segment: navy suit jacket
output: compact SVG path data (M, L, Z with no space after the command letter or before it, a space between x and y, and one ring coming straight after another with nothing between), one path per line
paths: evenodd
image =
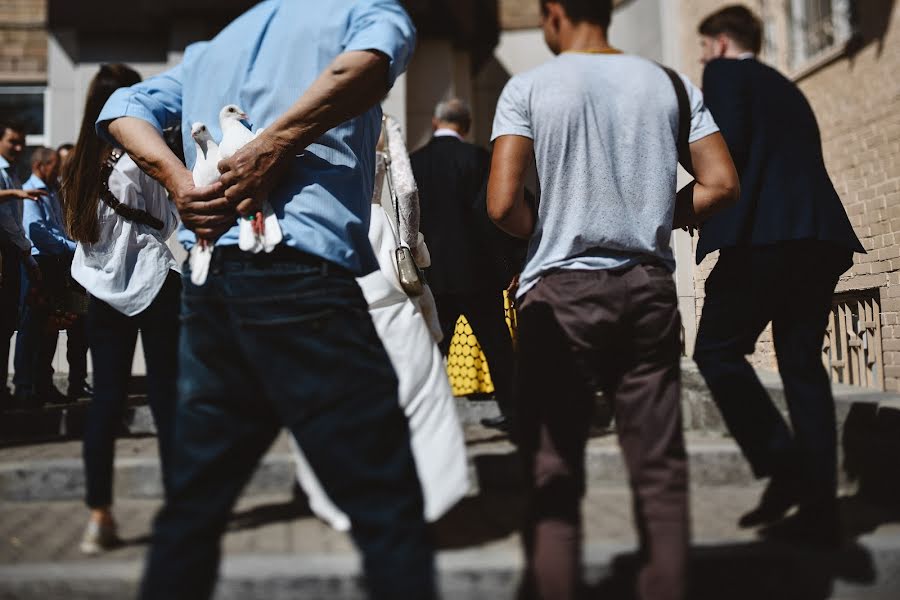
M486 188L490 167L491 157L487 150L451 137L434 137L427 145L411 154L410 158L419 193L420 205L420 229L429 248L432 264L426 275L434 295L464 294L489 291L498 293L507 287L512 277L521 270L527 244L503 233L488 218L486 206Z
M809 103L796 85L774 69L755 60L718 59L707 64L703 78L703 89L705 100L724 136L740 176L741 196L737 204L714 215L702 226L697 251L698 264L708 253L725 248L767 245L791 240L817 240L831 242L856 252L864 252L825 168L819 127Z

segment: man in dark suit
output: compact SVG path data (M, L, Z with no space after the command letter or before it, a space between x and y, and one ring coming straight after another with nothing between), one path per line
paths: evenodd
M501 413L500 417L482 421L487 426L503 428L507 427L509 392L512 381L513 349L502 306L502 293L518 270L517 245L489 221L486 210L485 191L490 165L490 155L486 150L463 141L471 126L471 111L462 100L454 99L439 104L432 120L434 135L428 144L411 155L411 163L419 191L421 208L421 230L429 247L432 263L426 277L434 294L444 339L441 344L441 351L447 356L456 323L460 315L465 315L486 356Z
M741 518L743 527L769 525L767 533L829 544L839 542L836 496L836 436L835 409L828 375L820 357L837 278L851 266L853 252L864 252L825 168L818 125L810 105L796 85L775 70L755 60L762 43L762 23L744 6L730 6L708 17L699 27L705 66L703 84L706 101L724 135L741 178L742 195L738 204L713 216L701 228L696 260L720 249L719 261L706 282L706 297L694 355L729 428L758 477L771 478L758 507ZM771 321L777 360L791 416L790 428L767 394L745 356L753 353L757 338ZM797 517L778 523L793 506L799 506Z

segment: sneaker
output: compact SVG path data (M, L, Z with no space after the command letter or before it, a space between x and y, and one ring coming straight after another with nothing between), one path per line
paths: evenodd
M103 552L114 548L122 543L117 534L117 528L114 522L110 521L104 523L100 523L92 519L89 522L85 530L80 546L81 552L87 555L97 555Z

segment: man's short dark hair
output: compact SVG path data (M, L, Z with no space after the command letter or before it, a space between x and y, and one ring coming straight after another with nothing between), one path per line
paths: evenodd
M546 6L552 2L560 4L564 9L568 17L573 23L588 22L608 28L611 22L613 4L613 0L540 0L542 13L546 14Z
M16 132L25 135L26 130L23 124L19 122L9 119L0 119L0 140L5 136L8 129Z
M74 150L75 147L73 143L71 143L67 142L62 144L57 147L57 152L70 151Z
M698 28L701 35L712 37L720 35L725 35L733 40L738 45L747 51L759 54L762 48L763 32L763 24L759 17L744 5L730 5L710 15L703 20Z

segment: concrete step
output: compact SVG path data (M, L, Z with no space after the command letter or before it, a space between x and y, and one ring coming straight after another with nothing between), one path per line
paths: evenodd
M864 504L857 498L842 498L842 510L848 542L840 550L830 551L759 540L753 532L735 530L734 521L741 512L756 503L759 487L692 489L694 543L690 552L691 588L687 597L693 600L825 600L889 600L900 596L900 516ZM78 555L77 546L86 512L80 504L64 502L0 507L0 599L35 600L79 599L100 600L134 597L147 545L150 523L158 502L126 501L116 508L126 545L101 557L88 560ZM217 600L364 599L359 563L348 537L329 529L282 496L244 499L232 520L223 545L225 555ZM481 495L465 500L435 527L441 591L446 600L514 599L523 567L516 528L525 507L520 495ZM635 573L635 546L630 497L625 489L591 490L584 504L585 550L585 577L593 597L629 599Z
M0 502L68 501L81 499L84 495L84 471L78 442L68 442L63 444L0 450ZM504 436L494 434L487 430L470 428L468 451L473 492L489 490L496 491L520 490L523 482L519 459L512 444ZM710 486L741 485L753 482L753 477L735 444L729 440L718 437L692 435L688 438L692 481L698 485ZM119 441L115 466L115 497L123 499L154 499L162 496L161 478L154 438ZM275 495L291 487L296 467L283 435L265 457L245 491L245 496ZM618 486L627 483L626 473L615 437L601 434L590 441L587 452L587 467L589 486Z
M11 441L42 439L73 439L82 437L86 415L87 402L77 402L72 404L48 406L38 410L8 412L0 422L0 440ZM698 369L692 360L684 359L682 363L682 401L684 425L687 431L725 434L727 430ZM892 406L900 409L900 394L874 391L835 383L833 391L837 407L838 428L841 432L853 406ZM133 391L123 422L123 434L140 435L155 434L155 427L144 394L145 382L143 376L134 380ZM457 398L458 415L463 425L477 425L482 419L499 415L497 403L491 399L470 400L466 398ZM777 373L759 370L758 374L764 386L781 410L787 414L783 385ZM598 410L594 420L599 424L607 423L610 407L598 396ZM66 389L61 383L59 389Z

